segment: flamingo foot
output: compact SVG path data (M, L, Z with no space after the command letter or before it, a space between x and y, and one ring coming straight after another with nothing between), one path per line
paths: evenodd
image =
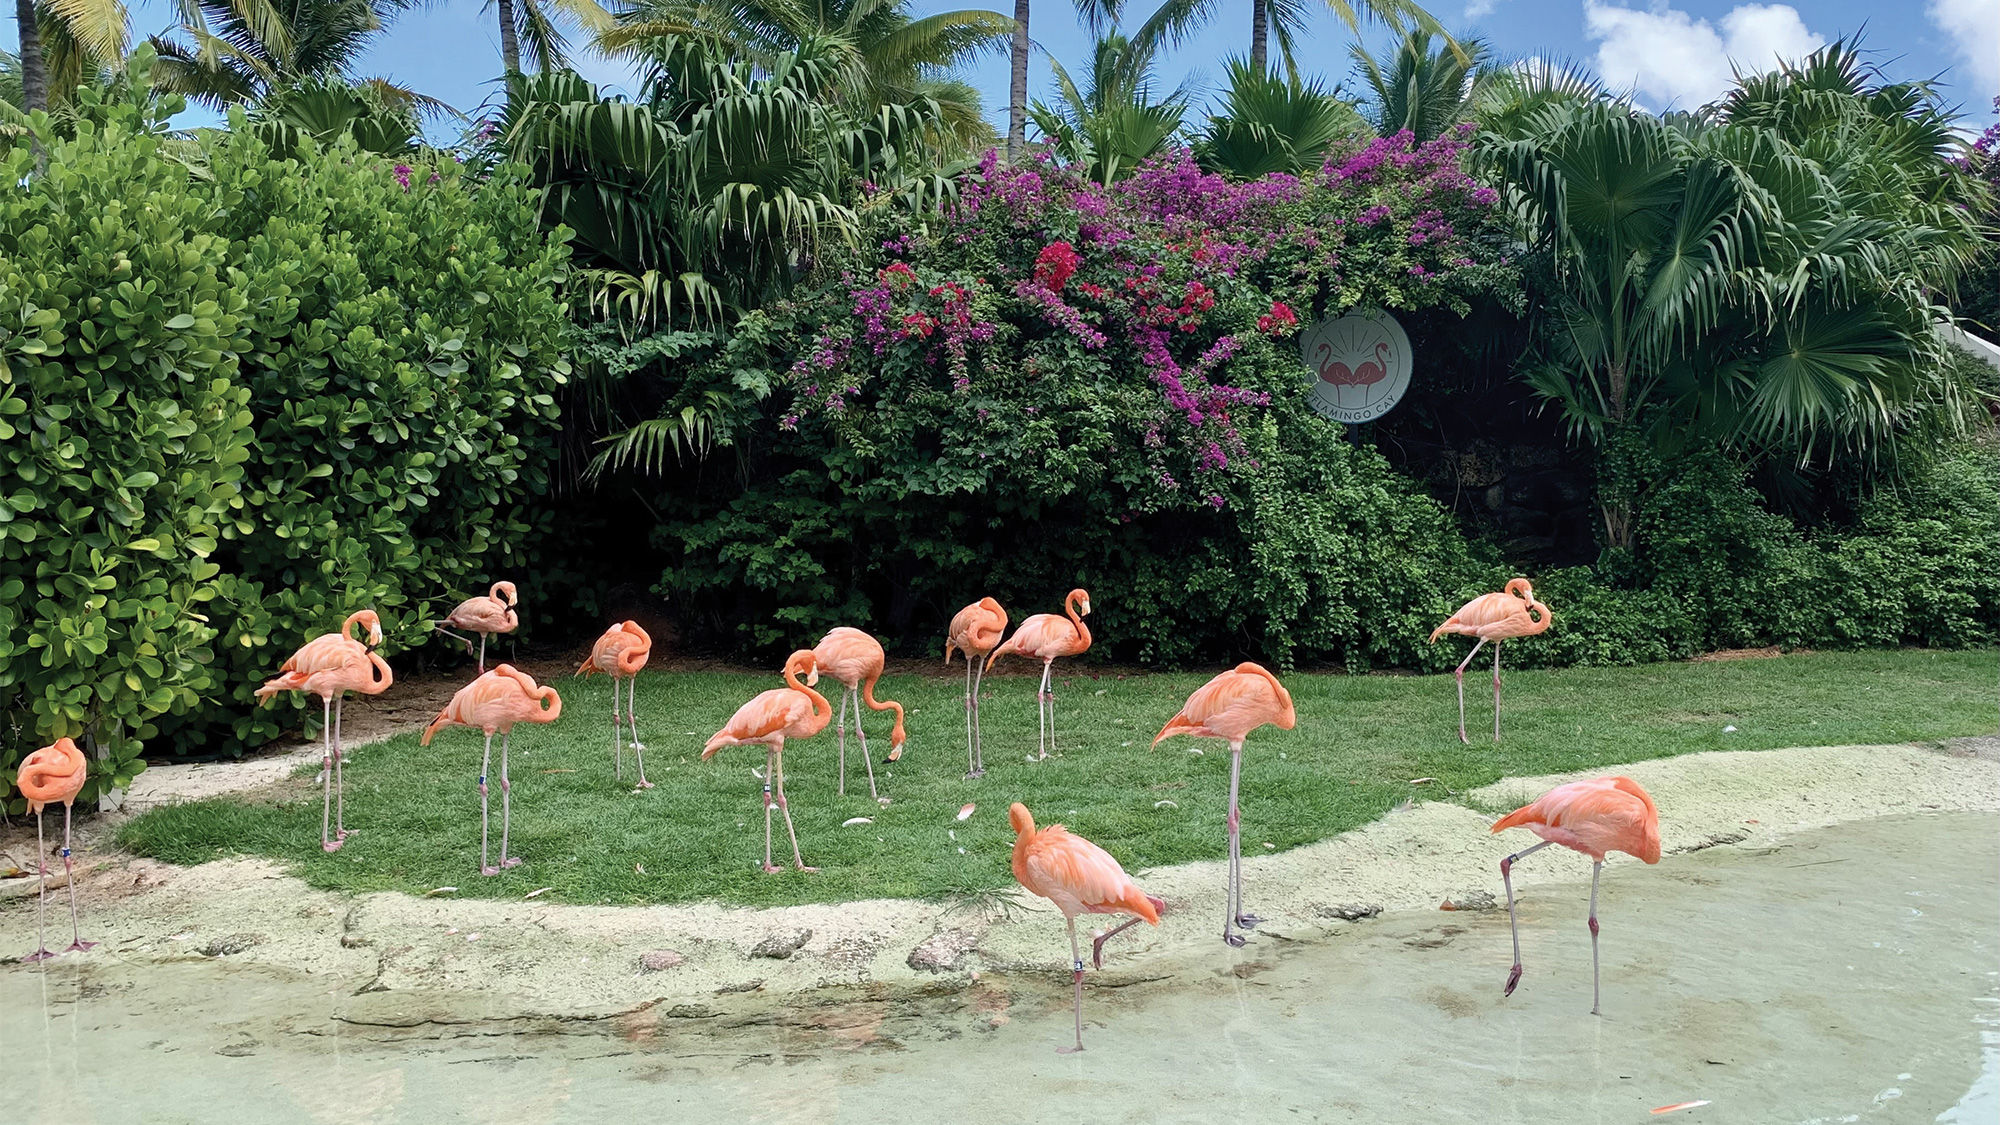
M655 784L648 781L641 780L636 784L635 789L642 790L655 788Z
M1260 917L1248 914L1238 914L1235 919L1235 923L1239 928L1253 929L1263 921Z
M501 868L493 866L483 866L481 869L481 874L489 877L499 875Z
M1512 967L1503 992L1503 998L1511 995L1516 988L1521 978L1523 969L1521 965L1517 963Z
M794 868L798 871L808 873L816 873L820 871L820 868L813 866L809 866L801 864L796 864Z
M769 874L782 873L785 869L782 867L766 863L761 866L762 871Z
M985 776L985 771L982 769L967 773L964 779L969 780L976 780Z
M36 963L59 956L58 954L45 949L41 949L33 953L20 958L23 963Z
M71 945L65 948L64 952L85 952L95 947L99 943L78 940L73 942Z
M510 857L503 860L501 864L502 868L512 868L522 865L523 861L518 857Z
M1064 1055L1074 1054L1083 1052L1085 1048L1080 1045L1056 1048L1056 1053Z
M1247 938L1242 934L1231 932L1225 932L1223 936L1224 942L1232 947L1239 948L1243 947L1247 942Z
M323 840L322 846L324 853L332 853L338 851L342 846L345 840L339 839Z
M347 838L358 834L358 830L351 830L342 828L337 830L338 837L343 841Z
M1462 744L1469 745L1469 740L1463 727L1461 727L1459 733Z

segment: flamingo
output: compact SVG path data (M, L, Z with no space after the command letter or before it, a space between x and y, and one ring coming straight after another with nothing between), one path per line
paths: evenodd
M896 716L887 761L894 762L900 758L906 738L903 705L892 700L876 701L873 690L885 667L885 653L879 642L862 630L844 626L832 629L812 651L817 669L841 683L845 687L835 727L839 736L839 766L838 795L844 796L846 718L850 697L853 701L854 726L868 774L872 798L885 805L890 803L878 793L860 716L863 701L872 711L893 710Z
M1006 611L996 600L989 596L963 608L953 617L948 628L944 659L948 667L955 647L964 655L967 667L965 700L969 753L969 780L984 776L983 759L979 745L978 706L979 681L983 678L983 668L974 673L981 660L1000 644L1008 623Z
M774 807L783 812L794 851L794 868L804 872L818 871L803 862L783 788L782 754L787 738L808 738L821 732L833 716L829 702L809 686L819 680L816 659L812 650L797 650L788 659L782 672L786 688L767 690L743 705L705 745L701 757L706 761L725 745L763 744L767 751L767 764L763 779L764 808L766 815L764 871L771 874L782 870L771 862L771 812Z
M649 789L655 786L645 779L643 768L643 746L636 728L636 676L648 661L652 643L649 634L634 621L627 620L609 628L594 644L590 656L583 661L576 674L583 677L600 670L612 679L612 705L614 728L614 778L622 780L623 728L619 711L620 681L626 684L627 704L623 721L630 724L631 743L638 769L637 789Z
M443 619L435 623L436 630L465 643L469 655L472 651L469 639L445 629L447 625L481 635L477 669L484 675L484 654L490 635L512 633L517 629L519 622L517 610L518 597L515 585L509 581L498 581L492 585L487 595L475 596L462 601Z
M1089 592L1079 588L1071 591L1065 598L1064 606L1067 617L1050 614L1036 614L1023 621L1012 636L992 651L984 665L987 671L1000 656L1009 654L1040 658L1045 667L1038 695L1038 718L1041 722L1037 760L1046 759L1054 748L1054 698L1051 679L1051 665L1055 658L1079 655L1088 650L1092 642L1091 633L1080 619L1091 612Z
M37 819L38 861L41 883L38 905L38 950L21 959L26 962L37 962L56 956L46 948L45 929L46 882L48 875L42 826L42 813L46 804L60 801L65 807L64 839L61 854L64 861L72 911L73 943L63 951L87 951L97 943L81 941L77 913L71 845L71 816L73 803L87 780L87 758L70 737L61 737L53 743L30 754L20 765L16 783Z
M482 799L481 874L495 876L503 869L521 865L521 859L507 855L511 818L511 787L507 770L512 727L519 722L554 722L561 714L563 704L554 686L538 686L531 676L503 662L459 690L424 732L420 743L427 747L436 733L448 724L479 728L485 733L485 752L479 777L479 791ZM501 784L503 792L503 826L500 865L490 865L488 848L489 810L487 777L491 760L491 740L496 732L502 736Z
M1084 971L1074 920L1081 913L1133 915L1131 919L1093 938L1093 966L1101 968L1101 951L1105 941L1142 920L1156 926L1165 907L1163 900L1146 894L1105 850L1055 824L1038 831L1027 807L1017 801L1010 806L1009 818L1017 837L1012 852L1012 871L1018 883L1027 890L1054 903L1064 915L1072 948L1076 1039L1074 1047L1058 1048L1060 1054L1083 1051L1081 1008Z
M1223 940L1231 946L1241 947L1247 939L1234 928L1254 928L1261 919L1242 913L1239 783L1243 746L1249 732L1268 724L1290 731L1297 723L1291 696L1274 675L1258 664L1245 662L1230 671L1221 673L1195 692L1153 740L1153 746L1174 735L1227 739L1232 755L1228 816L1229 856L1228 890Z
M320 780L323 784L322 847L325 852L337 851L354 831L344 828L343 754L340 743L341 709L346 691L378 696L393 685L393 670L375 650L383 641L380 619L371 608L350 613L337 632L322 635L308 642L282 665L280 675L265 682L254 694L262 701L284 691L305 691L323 698L323 768ZM355 640L352 635L358 625L366 630L366 643Z
M1593 879L1588 920L1593 951L1593 1015L1600 1014L1597 895L1602 866L1608 851L1623 851L1650 865L1660 860L1660 841L1657 809L1647 793L1636 781L1620 776L1577 781L1558 786L1531 803L1503 817L1492 826L1493 833L1525 825L1543 841L1504 858L1499 865L1507 897L1515 960L1502 995L1511 995L1523 974L1510 871L1515 862L1553 842L1582 853L1593 860Z
M1451 633L1476 636L1478 642L1456 669L1460 716L1459 731L1462 743L1470 744L1465 730L1463 683L1465 670L1481 646L1490 641L1494 644L1493 673L1494 705L1494 741L1500 739L1500 697L1499 642L1505 639L1535 635L1547 630L1552 620L1548 607L1535 600L1530 582L1525 578L1514 578L1507 583L1504 592L1483 595L1465 604L1430 635L1430 642L1434 644L1440 635Z

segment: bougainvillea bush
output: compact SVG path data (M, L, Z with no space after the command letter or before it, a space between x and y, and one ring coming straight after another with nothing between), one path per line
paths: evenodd
M775 429L735 435L745 476L674 491L659 542L680 559L663 581L698 631L734 648L768 651L807 641L824 625L867 621L889 636L924 627L988 592L1021 615L1055 608L1071 586L1090 587L1104 645L1114 657L1171 663L1248 651L1278 662L1436 664L1422 638L1464 588L1485 574L1446 513L1372 449L1312 412L1296 337L1304 325L1356 308L1466 312L1477 302L1519 303L1521 291L1493 194L1461 170L1462 133L1419 145L1406 135L1350 145L1313 174L1235 182L1201 172L1185 152L1152 162L1110 188L1085 182L1046 157L1008 168L989 158L944 213L922 222L884 210L862 253L830 270L816 291L749 317L724 350L715 370L770 379Z

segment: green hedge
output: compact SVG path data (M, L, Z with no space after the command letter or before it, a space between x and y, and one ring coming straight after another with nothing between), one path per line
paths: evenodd
M283 712L252 712L247 691L300 643L361 604L381 610L399 648L422 638L430 608L508 566L528 528L520 508L543 489L553 454L554 386L564 379L557 286L566 250L538 232L535 200L514 168L475 183L449 162L406 170L346 147L276 161L246 129L187 142L162 135L177 101L150 97L142 58L108 96L85 90L74 136L11 137L0 156L9 189L0 196L0 735L0 782L26 752L62 734L90 738L104 756L91 789L130 781L145 745L227 750L271 738Z

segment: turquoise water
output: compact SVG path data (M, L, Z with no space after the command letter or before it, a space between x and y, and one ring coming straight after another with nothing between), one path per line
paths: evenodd
M308 979L209 962L129 963L96 955L0 970L0 1118L12 1122L539 1122L676 1119L697 1112L756 1122L1038 1121L1071 1118L1154 1120L1589 1122L1996 1122L2000 1102L2000 816L1947 814L1882 819L1800 836L1775 849L1722 848L1607 868L1602 902L1605 1016L1591 1017L1586 885L1539 887L1523 904L1524 980L1512 999L1499 996L1510 960L1504 912L1400 915L1359 924L1328 940L1294 944L1272 937L1181 963L1135 963L1141 983L1086 992L1086 1053L1058 1056L1070 1028L1066 975L1008 975L911 994L825 991L792 1003L729 996L602 1021L490 1018L507 1007L500 997L353 997L363 982ZM1700 1098L1710 1105L1654 1118L1650 1108Z

